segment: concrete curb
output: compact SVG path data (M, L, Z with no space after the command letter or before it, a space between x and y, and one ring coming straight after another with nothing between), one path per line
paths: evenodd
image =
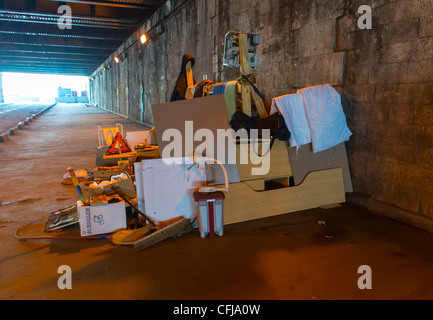
M55 103L34 114L31 116L26 118L25 120L20 122L14 127L1 134L0 135L0 143L4 143L8 141L9 139L10 141L9 136L18 135L20 130L24 130L25 126L29 126L32 121L37 118L57 104L58 103Z
M16 127L13 128L9 130L9 135L17 135L18 133L18 128Z
M8 141L9 140L9 136L8 133L4 133L0 135L0 143L3 143Z

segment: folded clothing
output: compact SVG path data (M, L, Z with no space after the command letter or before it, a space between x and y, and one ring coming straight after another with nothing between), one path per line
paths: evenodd
M300 146L312 143L313 152L317 153L331 148L349 140L352 134L347 125L346 117L343 111L340 94L330 85L325 85L308 87L300 90L295 94L284 95L273 99L271 109L271 114L278 112L283 116L288 129L291 133L291 137L289 141L291 147L299 148Z
M282 96L273 99L271 109L271 114L280 113L283 117L287 127L291 134L289 141L291 147L299 148L301 146L312 142L310 131L304 107L304 102L302 94L290 94Z
M347 125L346 117L343 111L340 95L331 85L327 84L322 86L314 86L299 90L298 93L302 95L304 103L304 107L307 119L310 129L313 150L314 154L323 151L338 145L349 140L352 134Z

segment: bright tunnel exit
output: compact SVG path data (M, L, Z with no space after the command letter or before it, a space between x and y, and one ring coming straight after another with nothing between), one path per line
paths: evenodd
M82 76L53 75L49 74L11 73L4 72L2 75L2 85L3 89L4 103L40 103L42 104L58 102L71 103L87 103L89 99L89 91L88 93L89 82L88 77Z

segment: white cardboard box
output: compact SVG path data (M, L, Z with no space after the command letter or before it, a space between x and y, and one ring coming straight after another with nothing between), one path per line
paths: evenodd
M125 202L98 206L83 206L81 202L78 200L77 205L79 217L79 221L81 236L83 237L107 234L123 229L127 229L126 213Z

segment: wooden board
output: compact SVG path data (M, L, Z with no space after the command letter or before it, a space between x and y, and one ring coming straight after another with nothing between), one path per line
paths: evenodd
M128 158L132 158L137 156L137 153L135 152L128 152L130 153L126 153L111 155L106 155L106 153L103 157L103 159L117 159Z
M241 146L237 144L237 160L240 180L241 182L253 180L264 179L271 179L276 178L287 177L292 176L292 169L291 167L288 149L288 142L276 140L274 144L270 154L270 170L268 174L260 176L252 175L252 168L257 167L249 161L249 164L241 164L240 159L240 150ZM259 143L259 150L255 150L260 152L261 148Z
M242 84L241 97L242 95L242 104L243 112L247 115L251 117L252 115L251 97L251 93L250 86L248 85Z
M161 157L164 157L164 149L173 142L171 141L164 141L163 136L166 131L176 129L184 139L181 143L182 154L176 156L181 157L192 157L196 148L204 142L202 141L190 141L200 129L208 129L213 135L214 155L218 155L218 143L217 134L218 130L224 130L226 131L230 129L228 114L224 95L210 96L188 100L184 100L151 106L155 124L155 131L160 151ZM239 177L238 168L236 164L231 164L227 159L221 162L227 163L224 165L229 177L230 183L240 182ZM186 127L186 122L193 122L192 133ZM225 183L220 177L215 177L213 181L217 183ZM228 155L228 146L224 154ZM215 172L219 174L219 170Z
M346 201L343 178L343 173L341 168L314 172L309 173L303 182L299 186L260 192L254 191L245 183L230 184L230 191L225 193L226 197L224 201L224 224L226 225L264 218L296 212L336 203L343 203Z
M143 150L136 150L137 158L144 159L156 159L160 158L160 156L159 147L155 146L147 147L147 148Z
M265 189L265 179L261 179L257 180L253 180L245 181L243 183L247 185L250 188L255 191L264 191Z
M353 189L351 176L345 144L343 143L328 150L318 153L313 153L311 144L301 146L298 151L294 148L290 148L289 152L291 167L292 167L294 180L296 185L299 185L304 179L309 172L337 168L343 168L343 176L345 188L345 192L349 193L353 192Z
M164 228L149 235L144 238L139 240L133 244L134 248L136 252L144 250L169 238L181 232L191 225L191 223L188 219L182 218L182 219Z

